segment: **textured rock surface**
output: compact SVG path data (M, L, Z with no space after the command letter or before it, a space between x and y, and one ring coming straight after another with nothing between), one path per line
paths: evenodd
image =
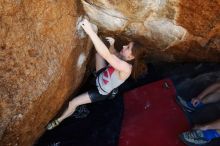
M13 146L18 145L23 146L32 145L35 140L43 131L46 124L56 113L72 92L77 88L83 77L85 69L87 55L91 46L88 40L85 36L84 32L77 30L77 23L82 13L82 5L74 1L66 0L41 0L7 1L1 0L0 3L0 145L5 146L9 145Z
M0 145L19 145L23 146L30 145L35 141L44 130L44 127L47 123L56 113L71 93L77 88L81 81L85 70L86 61L91 45L86 36L77 24L81 19L82 9L84 8L89 17L100 27L103 34L119 36L126 38L138 39L146 46L148 53L148 59L152 61L220 61L220 0L121 0L80 0L82 1L67 0L0 0Z
M138 39L145 44L148 49L150 60L173 61L220 61L220 1L218 0L165 0L126 0L122 1L114 0L82 0L85 11L98 25L102 27L104 32L108 33L112 31L118 35L125 36Z

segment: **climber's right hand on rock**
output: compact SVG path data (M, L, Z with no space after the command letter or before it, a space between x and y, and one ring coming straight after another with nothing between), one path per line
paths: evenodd
M90 23L87 19L83 19L82 23L81 21L80 24L81 26L88 35L89 35L94 32L97 33L97 26L93 24Z

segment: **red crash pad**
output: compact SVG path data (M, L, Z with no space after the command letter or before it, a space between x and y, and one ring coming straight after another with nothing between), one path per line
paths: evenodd
M125 106L123 123L119 141L119 146L184 146L184 144L179 140L178 136L180 133L189 129L189 124L184 114L178 106L175 100L175 88L171 80L165 79L156 82L139 87L124 94L124 102Z

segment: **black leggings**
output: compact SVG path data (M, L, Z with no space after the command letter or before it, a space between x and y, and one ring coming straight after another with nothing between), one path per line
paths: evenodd
M100 94L97 88L98 87L95 87L91 89L88 91L89 96L91 100L91 102L95 102L100 101L107 99L111 99L115 98L118 92L118 88L113 89L109 94L105 95Z

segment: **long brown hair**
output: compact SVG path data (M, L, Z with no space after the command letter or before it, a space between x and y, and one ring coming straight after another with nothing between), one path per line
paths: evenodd
M128 62L131 63L133 67L131 75L134 79L136 79L141 75L144 73L146 73L148 68L147 67L146 62L145 64L145 60L147 52L145 47L138 42L134 41L136 42L133 41L134 45L133 43L132 53L135 58L131 61Z

